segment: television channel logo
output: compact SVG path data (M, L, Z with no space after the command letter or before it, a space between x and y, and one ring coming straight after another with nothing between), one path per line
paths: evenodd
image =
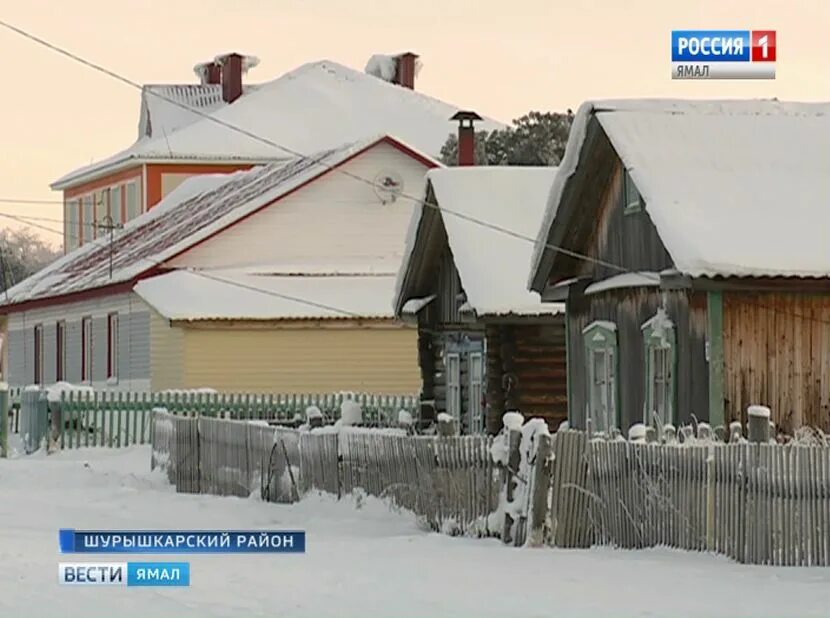
M673 30L671 36L672 79L775 79L775 71L777 52L776 30Z

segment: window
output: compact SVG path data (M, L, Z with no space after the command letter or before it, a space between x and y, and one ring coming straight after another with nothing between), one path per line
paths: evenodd
M646 386L646 398L644 412L644 423L649 424L656 419L659 424L676 423L675 388L675 374L676 352L674 326L663 308L659 308L655 316L642 325L644 339Z
M617 349L616 326L609 322L594 322L583 330L588 380L588 418L592 431L599 433L607 433L610 429L619 425L617 396Z
M96 192L95 197L96 202L95 213L95 220L98 225L102 225L107 223L107 219L109 208L109 188ZM96 232L97 236L105 235L107 231L99 228Z
M67 253L73 250L79 246L80 237L79 233L80 221L80 204L79 200L68 200L65 202L64 215L64 248Z
M460 384L460 357L457 352L446 353L445 361L447 392L447 400L446 405L447 409L447 413L457 419L460 418L461 399Z
M469 370L469 399L468 403L469 411L469 427L470 433L480 433L484 431L483 405L483 356L481 352L471 352L468 358Z
M66 329L65 322L60 321L56 323L56 381L61 381L65 380L66 354Z
M81 380L84 382L91 382L92 372L93 347L92 326L92 317L83 317L81 323Z
M83 209L82 218L82 227L83 233L81 243L86 242L95 237L94 233L95 229L94 223L95 222L92 196L89 195L82 198Z
M107 376L108 380L117 380L118 374L118 313L113 313L108 315L107 328L108 335L107 354Z
M626 171L623 176L623 191L624 211L627 215L629 213L640 212L643 208L643 200L629 173Z
M126 221L129 221L137 217L140 213L140 208L137 183L134 181L126 184Z
M110 194L110 212L112 219L112 223L116 225L122 223L123 218L122 215L122 203L121 196L122 192L120 186L116 186L111 189Z
M34 377L33 384L43 384L44 379L43 372L43 361L44 357L43 350L43 325L36 325L34 328Z

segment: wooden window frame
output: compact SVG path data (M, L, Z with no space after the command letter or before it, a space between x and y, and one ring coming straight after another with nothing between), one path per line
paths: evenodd
M446 412L457 420L460 420L461 414L461 357L460 353L455 351L445 353L446 389ZM454 374L452 370L453 360L455 365L456 373Z
M485 369L484 360L484 352L476 350L470 352L467 359L468 363L468 391L469 395L468 400L469 429L470 433L482 433L484 430L484 410L483 401L485 385L484 374ZM479 366L479 371L474 371L474 361L478 360Z
M65 381L66 377L66 325L65 321L58 321L55 326L56 342L56 370L55 374L56 382Z
M655 362L654 356L657 351L668 351L667 367L669 372L668 379L663 379L665 398L663 402L664 406L669 408L669 413L660 415L660 424L677 424L677 349L675 329L673 323L664 324L658 331L655 327L660 312L644 323L641 328L643 334L644 352L645 398L643 413L643 422L647 425L652 424L656 405ZM664 314L660 320L668 319Z
M119 335L118 331L119 323L119 316L117 312L112 312L107 315L107 379L108 383L117 383L118 379L118 355Z
M94 342L93 337L93 321L91 316L85 316L81 318L81 382L87 384L92 384L93 360L94 362L93 351Z
M592 432L604 433L620 426L619 383L619 355L617 338L616 325L610 322L594 321L582 330L585 356L585 363L587 380L587 412L586 423L590 420ZM596 392L595 387L596 375L595 354L603 354L603 361L605 385L602 389L602 402L605 418L600 419L598 412L600 402L596 401ZM602 420L602 427L596 422Z

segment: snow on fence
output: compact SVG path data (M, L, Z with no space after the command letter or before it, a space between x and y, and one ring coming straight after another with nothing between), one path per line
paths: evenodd
M498 535L500 528L493 525L490 517L497 508L499 491L497 468L488 452L493 440L485 436L443 437L410 436L401 430L348 427L303 431L260 424L198 417L194 418L180 417L158 410L153 413L153 432L152 467L162 467L178 491L243 496L259 489L262 499L274 502L293 502L310 491L325 491L341 497L361 491L390 501L398 507L413 511L434 529L454 534Z
M602 539L626 547L665 545L687 549L717 551L743 563L797 566L830 566L830 451L825 447L764 444L720 444L686 447L621 443L599 443L592 446L592 480L600 498L617 508L603 512L599 530Z
M449 533L499 537L507 544L580 548L604 544L633 549L660 546L720 553L742 563L792 566L830 566L830 448L826 443L810 445L749 442L731 427L732 443L719 442L702 424L698 436L683 429L684 442L596 438L578 430L562 429L550 437L542 421L505 418L505 430L498 436L412 436L401 430L330 427L300 431L257 423L182 417L156 411L153 426L153 463L165 466L177 490L245 496L259 488L263 500L291 503L310 491L324 491L342 497L362 490L415 513L434 529Z
M17 394L22 419L32 418L41 428L36 436L30 432L33 440L40 445L48 432L52 448L117 447L148 443L150 436L150 416L153 408L162 408L177 416L193 417L199 416L240 420L249 419L261 420L276 424L299 425L308 406L316 406L331 423L338 419L342 402L351 399L362 407L363 424L370 426L383 426L395 423L401 409L415 416L420 408L417 396L400 396L359 393L301 394L230 394L211 392L204 389L195 391L175 391L151 393L80 390L67 384L65 389L32 389ZM37 410L34 403L45 397L50 401Z

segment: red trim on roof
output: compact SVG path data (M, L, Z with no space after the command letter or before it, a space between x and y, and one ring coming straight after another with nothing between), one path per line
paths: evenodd
M431 169L442 166L438 162L412 149L391 136L383 136L328 168L324 170L270 202L266 203L242 217L215 231L206 237L192 244L166 259L165 263L171 261L274 204L351 161L383 142L388 144ZM29 309L66 303L131 291L137 281L156 274L165 268L155 264L128 281L56 296L48 296L0 307L0 316Z
M156 274L155 272L146 272L131 280L56 296L46 297L24 301L6 306L0 307L0 315L6 315L17 312L58 304L71 303L123 293L130 292L137 281L142 278Z
M270 202L263 205L242 217L173 255L169 257L164 261L169 262L210 240L219 234L229 229L279 201L302 189L308 185L358 157L381 143L386 143L390 145L428 167L433 168L441 166L437 162L416 152L397 140L389 136L384 136L334 165L314 176Z

